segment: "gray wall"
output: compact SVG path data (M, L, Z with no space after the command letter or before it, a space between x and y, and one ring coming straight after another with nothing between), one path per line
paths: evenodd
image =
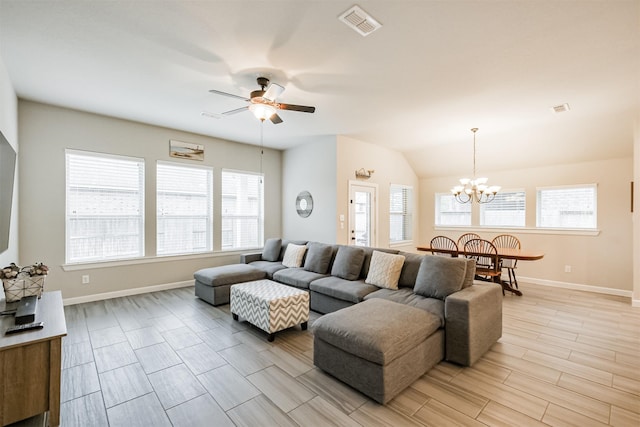
M259 172L260 168L260 147L227 141L179 131L21 100L19 104L19 129L21 140L19 164L20 172L20 259L26 263L40 261L52 267L45 287L50 290L61 289L65 298L78 297L157 285L177 283L192 280L194 270L206 267L238 262L239 253L220 253L220 204L219 202L221 168ZM145 223L146 257L143 261L126 261L80 267L64 266L65 258L65 148L140 157L145 159L146 189ZM214 254L157 258L155 254L155 164L159 160L210 166L214 168ZM281 235L281 171L282 151L265 149L263 168L265 175L265 236ZM171 139L205 145L205 161L199 162L169 157L169 143ZM81 275L90 275L90 285L81 285Z
M328 243L335 243L336 227L337 222L336 211L336 178L337 174L336 143L336 138L332 136L327 136L304 142L296 147L287 150L283 153L282 190L282 209L283 237L290 239L312 240ZM311 215L305 218L300 217L297 213L295 204L297 195L304 190L311 192L314 206Z

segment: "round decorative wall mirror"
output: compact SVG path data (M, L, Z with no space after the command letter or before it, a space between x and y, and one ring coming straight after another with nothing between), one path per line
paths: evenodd
M313 208L313 199L311 195L308 191L304 191L299 193L296 199L296 209L299 216L305 218L309 216L312 212Z

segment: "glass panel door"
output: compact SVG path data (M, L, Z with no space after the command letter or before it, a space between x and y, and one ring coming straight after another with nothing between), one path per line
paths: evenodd
M350 244L357 246L376 246L376 241L375 219L376 205L376 188L373 187L351 184L350 187Z

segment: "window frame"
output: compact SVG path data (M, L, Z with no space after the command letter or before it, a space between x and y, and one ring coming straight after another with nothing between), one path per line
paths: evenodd
M389 241L390 245L402 245L411 244L413 241L413 216L415 200L415 194L413 186L400 184L390 184L389 189ZM406 192L406 197L403 196L403 210L398 212L392 211L392 195L394 192L394 188L402 192ZM402 222L402 239L398 240L393 240L391 234L392 227L391 225L393 217L400 217Z
M220 251L226 252L258 248L263 246L264 238L264 225L265 217L264 213L265 191L264 174L257 172L232 169L221 169L220 200ZM258 207L258 215L237 214L225 215L224 211L225 205L224 199L225 197L225 191L224 187L225 183L224 173L245 175L259 178L258 188L259 192L257 207ZM248 218L256 216L257 220L257 233L255 245L239 246L225 247L224 243L226 230L224 226L224 220L229 217L236 218Z
M526 190L522 188L513 189L501 190L496 194L496 198L503 196L506 194L517 194L521 193L522 195L524 205L522 212L522 225L504 224L485 224L485 212L489 206L490 206L497 201L495 199L488 203L484 203L479 205L479 226L487 228L499 228L512 229L516 228L518 229L526 227L526 214L527 210L526 195Z
M65 149L65 264L71 265L142 259L145 255L146 242L145 229L145 206L146 202L145 191L145 159L138 157L71 149ZM104 257L84 257L71 259L71 242L74 238L71 234L74 228L71 224L74 220L83 219L89 219L93 217L118 218L118 215L90 214L76 214L74 218L70 213L72 208L69 204L72 199L71 195L73 191L70 181L70 156L78 156L87 158L108 159L130 162L137 165L138 169L137 175L138 185L136 192L138 203L138 214L128 216L136 220L138 229L137 239L138 245L136 254L129 256L120 255ZM85 188L89 191L97 186L84 185L80 183L73 187L77 189ZM101 235L104 243L105 237L113 234L105 232ZM130 190L126 191L122 187L120 192L133 192ZM102 186L105 191L108 186ZM117 192L112 190L111 193Z
M554 186L536 187L536 228L546 230L585 231L598 231L598 220L597 216L598 206L598 186L595 182L590 184L579 184ZM541 211L542 207L541 198L541 192L548 190L586 189L593 189L593 227L579 227L545 226L541 225Z
M454 195L450 193L442 192L436 192L435 194L434 209L435 213L434 224L437 227L472 227L473 215L472 202L462 204L455 201ZM453 202L462 206L468 206L468 212L462 211L459 213L468 214L468 219L469 219L468 223L462 224L444 224L439 221L441 214L440 208L441 204L441 198L445 196L451 198Z
M175 256L197 254L205 253L213 251L214 231L214 214L213 210L214 206L214 168L209 166L187 164L179 162L174 162L159 160L156 163L156 256L162 257L169 256ZM160 251L160 237L159 239L161 217L163 217L160 212L160 201L161 190L159 184L159 172L161 166L189 169L198 169L206 172L207 186L206 194L207 202L206 200L207 213L203 216L202 214L196 215L187 215L186 218L194 219L195 218L205 218L205 248L201 250L194 250L182 252L176 252ZM162 193L180 193L179 191L166 189ZM172 217L177 217L174 215L167 215L167 218ZM177 215L184 217L186 215ZM189 194L183 192L181 194Z

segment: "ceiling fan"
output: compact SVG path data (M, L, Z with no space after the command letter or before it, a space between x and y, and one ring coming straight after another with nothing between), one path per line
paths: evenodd
M249 98L220 91L213 89L208 92L239 99L249 103L247 106L240 108L224 112L218 115L204 112L202 114L207 116L214 117L226 116L236 114L244 111L249 110L259 119L262 121L269 119L272 123L277 124L284 122L277 113L277 110L285 110L311 113L315 113L315 107L280 103L276 99L284 92L284 87L274 83L270 83L269 79L264 77L257 77L257 83L262 88L251 92Z

